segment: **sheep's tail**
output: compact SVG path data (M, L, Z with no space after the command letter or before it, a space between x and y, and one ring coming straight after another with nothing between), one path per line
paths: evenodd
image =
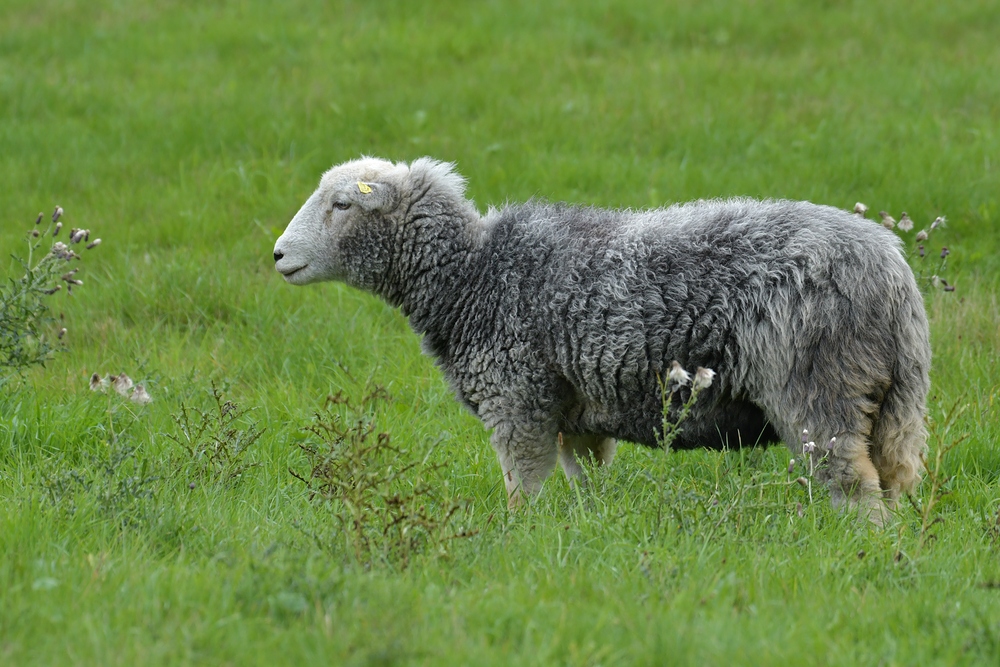
M929 371L931 358L928 325L922 297L914 284L911 291L898 310L893 333L897 351L890 385L883 399L879 415L873 424L872 437L872 460L879 473L880 482L891 505L904 493L912 491L920 480L927 443L927 431L925 425L926 400L929 389Z

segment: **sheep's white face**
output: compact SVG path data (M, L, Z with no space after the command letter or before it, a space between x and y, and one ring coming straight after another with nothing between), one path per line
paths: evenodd
M405 164L394 165L386 161L370 158L365 158L334 167L324 174L317 189L296 214L276 243L274 249L275 268L289 283L299 285L331 280L348 280L350 271L345 255L345 240L358 231L357 226L369 223L373 215L392 210L398 203L397 184L408 171Z

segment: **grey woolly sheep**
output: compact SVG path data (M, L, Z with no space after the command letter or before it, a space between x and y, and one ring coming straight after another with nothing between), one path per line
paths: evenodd
M715 369L718 377L700 396L673 447L735 447L782 440L798 455L804 428L821 447L834 438L821 470L837 505L855 505L875 522L918 482L926 436L923 423L930 359L928 328L922 298L896 236L877 224L841 210L805 202L740 199L693 202L650 211L620 211L538 202L507 206L482 216L464 194L464 180L449 164L422 157L409 165L365 158L331 168L274 245L275 268L293 285L334 279L374 293L403 311L461 401L490 428L512 507L537 492L558 461L570 477L581 474L580 459L607 465L614 456L617 438L655 447L662 416L661 387L672 362Z

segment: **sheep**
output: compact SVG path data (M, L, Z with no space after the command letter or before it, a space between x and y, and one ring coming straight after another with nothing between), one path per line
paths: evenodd
M611 464L619 439L656 447L662 420L662 386L671 363L715 369L717 378L699 397L672 446L677 449L738 447L784 441L796 457L804 452L800 435L806 428L825 454L819 473L837 507L853 507L877 524L919 480L927 436L923 422L931 352L923 299L895 235L874 222L835 208L805 202L740 198L682 203L653 211L610 210L539 201L490 209L484 217L465 195L465 181L450 164L423 157L407 165L367 157L332 167L274 244L275 269L292 285L335 280L376 294L404 314L461 402L491 430L511 508L536 495L558 461L570 479L581 476L581 463Z

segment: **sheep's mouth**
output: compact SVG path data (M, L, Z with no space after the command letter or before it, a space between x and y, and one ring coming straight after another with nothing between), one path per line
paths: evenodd
M296 267L289 270L287 269L279 269L278 271L282 274L285 279L288 279L304 270L308 265L301 265L303 266Z

